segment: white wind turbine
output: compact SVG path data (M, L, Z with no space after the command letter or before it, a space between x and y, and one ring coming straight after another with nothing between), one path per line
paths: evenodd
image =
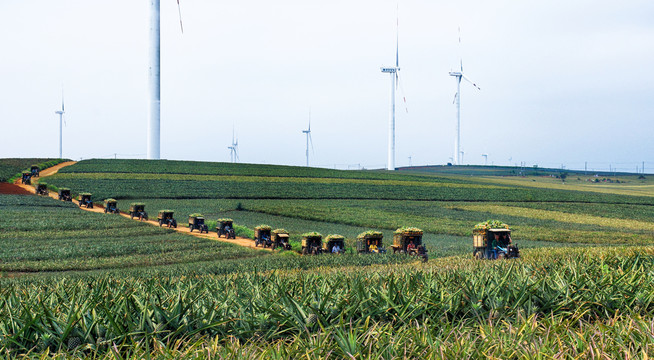
M456 105L457 111L456 137L455 140L454 163L456 165L461 165L461 162L459 158L460 151L460 99L461 95L460 88L461 80L464 79L470 83L479 90L481 90L479 86L478 86L467 77L465 75L463 71L462 59L460 56L460 71L450 71L448 75L456 77L457 83L457 90L454 101ZM459 48L461 43L460 32L459 28Z
M61 110L57 110L55 113L59 115L60 125L59 147L59 158L63 160L62 149L62 142L63 136L62 138L63 122L64 122L63 117L64 112L65 114L64 107L64 96L63 85L62 87L62 101Z
M395 91L399 84L399 73L400 69L399 64L399 14L396 23L396 62L394 67L381 67L381 73L390 73L391 83L391 104L389 116L389 127L388 150L388 157L387 170L395 170L395 102L396 98ZM408 110L406 107L406 98L403 95L404 106L408 114Z
M233 131L233 135L232 142L231 146L227 146L230 151L230 158L232 163L234 163L240 160L239 158L238 151L238 140L236 139L234 133L234 129Z
M313 145L311 135L311 130L310 126L311 122L311 114L309 114L309 118L308 129L306 130L302 130L302 133L306 134L306 165L308 168L309 164L309 144L311 144L311 149L313 153L314 149L313 151Z
M149 38L150 42L149 87L149 96L148 113L149 119L148 123L147 148L147 159L160 159L160 0L150 0L150 27ZM181 31L183 34L183 29L181 17L181 9L179 4L179 0L177 0Z

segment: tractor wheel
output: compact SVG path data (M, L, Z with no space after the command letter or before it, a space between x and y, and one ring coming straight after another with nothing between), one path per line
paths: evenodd
M255 239L255 247L258 247L259 245L258 239Z
M107 213L107 209L105 207L104 211L105 215Z
M497 256L497 260L498 259L502 260L507 258L505 253L503 252L499 252Z
M189 225L190 232L192 233L194 229L195 228L191 225L190 227Z
M88 208L93 208L93 203L90 203L88 206Z
M306 247L302 248L302 255L308 255L308 251Z
M174 228L177 228L177 222L174 220L172 224Z
M159 219L158 222L160 227L161 227L163 223L161 219Z

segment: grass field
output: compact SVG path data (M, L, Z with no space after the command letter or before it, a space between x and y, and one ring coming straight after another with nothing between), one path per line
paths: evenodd
M173 209L180 224L189 213L202 212L209 221L225 216L250 229L262 223L288 229L295 243L305 231L343 234L351 247L357 234L370 229L382 230L388 245L394 228L413 225L424 229L430 260L424 264L403 255L300 256L292 252L262 252L179 234L112 215L86 213L67 203L44 198L0 195L0 271L0 354L11 357L170 358L428 358L642 358L654 356L654 226L654 199L649 179L625 178L611 186L568 179L565 185L552 178L491 177L480 168L476 176L376 171L341 171L310 168L188 162L87 160L65 168L46 182L92 193L98 203L105 197L116 197L123 211L131 201L144 201L150 214L164 208ZM522 259L496 262L471 260L471 232L473 224L495 217L510 224L522 252ZM490 168L489 173L507 170Z

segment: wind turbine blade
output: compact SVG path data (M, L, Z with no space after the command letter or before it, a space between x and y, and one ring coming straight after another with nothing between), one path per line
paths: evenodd
M463 79L464 79L470 83L479 90L481 90L479 86L467 77L466 76L462 74L463 75L461 75Z
M399 3L397 4L396 15L396 68L399 68Z
M396 73L398 84L399 82L399 87L401 95L403 100L406 113L408 113L408 109L406 99L405 93L403 87L403 83L400 79L399 73L399 69Z
M461 49L461 36L460 25L458 28L458 37L459 49L458 49L460 61L460 71L463 72L462 58Z
M455 94L453 100L453 105L455 103L458 96L458 92L456 93Z
M181 32L183 35L183 27L181 13L181 9L180 5L179 0L177 0L178 7L178 11L180 23Z
M308 134L309 140L311 146L312 154L316 155L315 154L314 148L313 144L312 139L310 131Z

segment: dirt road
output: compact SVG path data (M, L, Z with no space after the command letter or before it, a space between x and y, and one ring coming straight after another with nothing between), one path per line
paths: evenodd
M189 228L185 226L185 219L182 219L182 221L178 221L178 228L171 228L178 232L206 239L216 240L254 249L272 251L268 248L263 249L254 246L254 241L248 238L236 237L236 239L231 239L219 238L216 233L202 234L195 232L190 232ZM21 180L19 179L13 184L5 184L11 186L11 189L7 189L7 191L11 190L13 193L22 192L20 193L35 194L36 192L34 186L21 184ZM41 171L39 179L56 174L63 167L75 164L77 162L72 161L68 162L65 162ZM84 210L97 213L104 213L104 206L95 204L93 208L80 207ZM155 226L159 226L158 221L156 220L144 220L142 221ZM49 190L49 196L54 199L58 199L58 193ZM120 215L127 218L131 218L129 214L122 211L121 210ZM73 199L73 202L79 206L78 200ZM106 216L112 216L110 213ZM139 221L138 219L134 219L134 221Z

